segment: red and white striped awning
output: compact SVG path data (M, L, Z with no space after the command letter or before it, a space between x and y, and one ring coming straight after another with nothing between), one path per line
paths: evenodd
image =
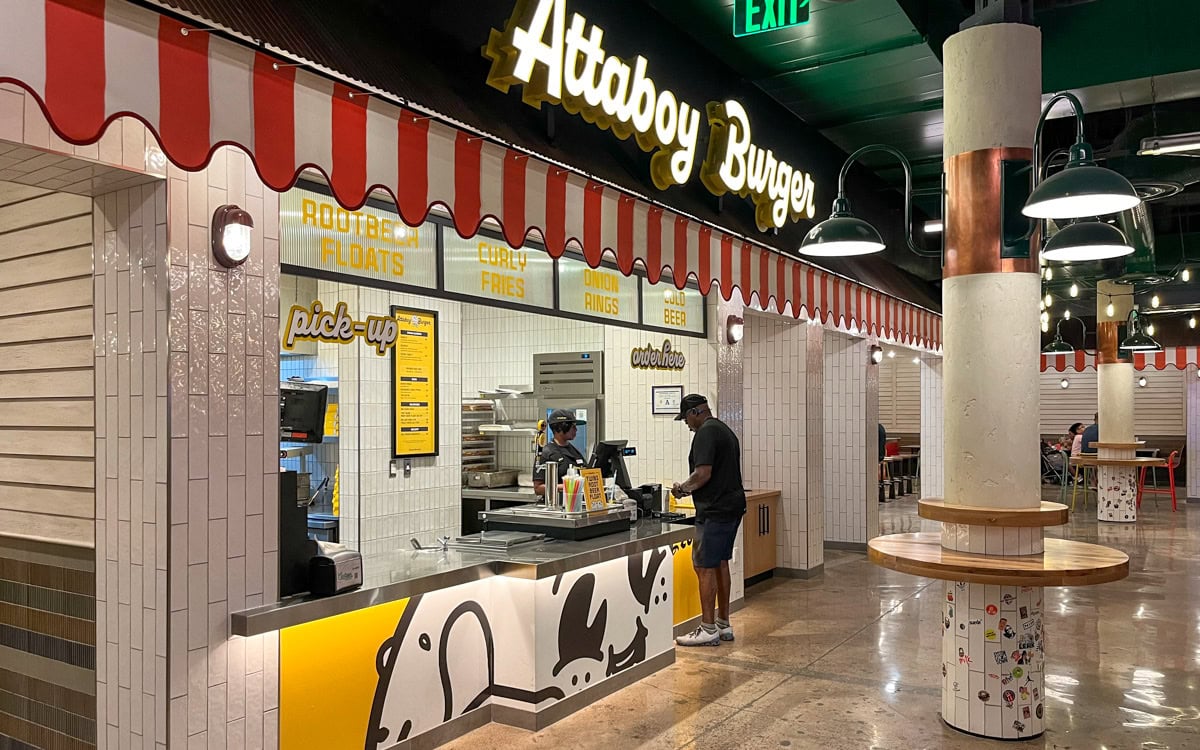
M1164 370L1169 368L1186 369L1190 366L1200 367L1200 347L1192 346L1169 347L1160 352L1145 354L1135 354L1131 357L1135 370ZM1050 370L1061 372L1072 370L1076 372L1095 368L1096 353L1082 350L1067 354L1041 354L1041 372Z
M217 147L234 144L250 154L264 183L278 192L290 188L304 168L314 168L325 174L338 201L349 209L360 207L375 188L389 192L407 224L421 224L435 205L444 206L461 236L473 236L487 217L498 221L509 244L520 246L531 231L540 236L551 255L560 256L569 243L580 248L593 267L606 255L627 275L639 264L653 283L666 272L680 288L693 278L706 293L714 283L728 299L736 288L747 303L755 295L761 305L912 346L936 350L941 347L941 316L570 171L296 67L274 65L281 60L209 33L185 33L186 24L120 0L7 0L0 15L0 82L16 83L35 95L56 133L74 145L96 142L109 122L124 115L142 120L157 137L167 158L185 170L201 170Z

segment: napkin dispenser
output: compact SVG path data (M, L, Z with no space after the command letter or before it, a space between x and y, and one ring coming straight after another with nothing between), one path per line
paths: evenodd
M354 550L345 549L314 555L309 564L309 577L310 593L315 596L329 596L358 588L363 584L363 568L361 554Z

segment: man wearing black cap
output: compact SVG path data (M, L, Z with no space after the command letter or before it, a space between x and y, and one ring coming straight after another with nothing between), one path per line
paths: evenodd
M690 476L683 482L674 485L671 490L676 497L693 496L696 509L695 534L691 559L698 578L702 611L701 625L694 631L675 640L682 646L718 646L721 640L733 641L734 635L729 619L730 576L729 565L742 515L746 512L746 498L740 468L740 445L737 437L727 425L712 415L708 402L703 395L689 394L682 399L680 412L675 421L684 420L694 436L689 457Z
M571 441L577 436L577 424L586 424L585 420L578 420L572 411L565 409L557 409L552 412L547 423L552 435L552 440L541 451L534 467L533 476L535 493L542 497L545 491L545 465L552 462L558 464L558 478L564 477L571 466L581 469L585 467L585 459Z

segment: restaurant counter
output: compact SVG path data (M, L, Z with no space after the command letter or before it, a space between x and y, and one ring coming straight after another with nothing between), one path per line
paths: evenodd
M693 527L643 519L629 530L583 541L544 540L501 552L405 549L363 559L366 587L327 598L301 597L231 614L232 634L250 637L279 630L280 747L383 748L431 732L421 744L444 742L490 720L536 730L674 662L674 624L691 617L696 592L678 590L676 571L689 569Z

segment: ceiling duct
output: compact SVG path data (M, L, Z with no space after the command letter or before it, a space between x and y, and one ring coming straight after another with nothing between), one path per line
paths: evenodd
M1184 155L1137 155L1143 139L1200 131L1200 113L1152 113L1133 119L1105 151L1097 156L1107 166L1128 178L1144 201L1153 201L1177 194L1190 185L1200 182L1200 159Z

